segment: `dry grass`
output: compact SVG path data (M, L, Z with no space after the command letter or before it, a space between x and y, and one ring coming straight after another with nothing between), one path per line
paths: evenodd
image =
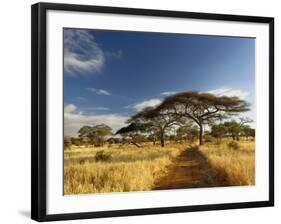
M238 141L238 147L229 148L233 143L226 141L219 144L213 144L209 143L205 145L199 147L201 152L205 155L207 159L211 164L218 172L218 178L221 178L221 182L227 181L229 185L255 185L255 141Z
M65 158L64 165L64 194L71 194L98 193L105 192L115 192L142 191L151 190L155 180L165 173L165 169L180 152L183 147L175 145L166 147L164 149L159 146L150 146L148 145L139 149L133 146L126 146L126 149L116 146L95 148L73 147L69 150L65 150L64 154Z
M152 145L152 143L144 145L141 149L132 145L120 146L114 145L95 148L91 147L88 148L83 146L79 147L72 146L70 149L64 151L64 194L82 194L91 193L114 192L143 191L152 190L155 186L156 180L166 175L168 171L167 168L180 153L187 148L188 143L180 144L167 144L164 149L157 145ZM239 141L238 145L228 140L224 140L220 145L213 142L209 142L204 145L199 147L199 151L206 157L206 162L208 162L216 175L217 186L251 185L255 184L255 141Z

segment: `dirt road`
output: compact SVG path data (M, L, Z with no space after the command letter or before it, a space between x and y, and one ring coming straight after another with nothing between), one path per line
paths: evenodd
M209 164L207 160L201 152L195 147L190 147L182 152L167 169L167 173L162 177L156 181L154 190L174 189L195 188L204 187L227 186L227 178L225 174L219 173Z

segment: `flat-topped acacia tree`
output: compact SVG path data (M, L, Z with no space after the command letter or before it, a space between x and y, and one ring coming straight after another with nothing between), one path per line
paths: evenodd
M131 123L149 124L150 126L150 130L152 130L156 133L158 134L160 141L162 147L164 147L164 138L165 134L171 127L175 125L179 125L182 121L178 118L173 115L174 114L169 114L165 108L151 107L146 107L141 111L134 115L126 122Z
M131 143L137 147L141 147L139 143L138 142L141 132L142 133L147 131L149 127L149 124L132 123L128 125L128 126L120 128L115 134L118 135L118 134L124 137L130 137L131 139Z
M208 124L222 118L227 115L234 115L239 113L244 112L249 110L249 104L245 101L237 97L218 96L208 93L203 93L191 91L189 92L183 92L167 97L163 101L155 110L165 110L167 115L170 115L175 118L180 118L184 117L193 121L198 125L199 129L199 142L201 146L203 143L203 125Z

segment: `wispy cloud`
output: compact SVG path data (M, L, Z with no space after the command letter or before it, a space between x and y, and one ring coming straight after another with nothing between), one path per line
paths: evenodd
M82 126L87 125L97 125L103 123L109 126L113 129L113 132L115 132L119 129L124 126L126 121L126 120L130 117L117 114L103 114L99 115L93 114L85 114L81 113L78 111L76 106L72 104L75 108L75 110L69 110L72 112L66 111L64 113L64 129L65 135L76 136L78 131ZM69 104L65 106L69 108ZM71 105L72 109L74 108Z
M107 111L110 109L106 107L85 107L81 109L86 110L92 110L95 111L93 110Z
M95 40L94 36L87 30L75 29L64 29L64 68L68 73L73 74L82 74L86 72L92 74L101 71L104 65L105 61L105 56L103 51L98 45Z
M226 96L231 97L235 96L241 98L241 99L245 99L248 95L249 97L249 92L239 89L225 88L224 88L217 88L219 89L215 89L207 91L209 93L211 93L215 95L222 96Z
M162 92L161 95L163 96L167 96L172 95L178 93L175 91L165 91L167 92Z
M147 107L154 107L158 105L162 102L162 99L157 98L153 98L153 99L146 100L138 103L136 103L132 105L127 106L124 108L132 108L137 111L141 111L143 109Z
M98 95L105 95L110 96L111 94L108 90L93 88L86 88L87 90L94 93Z

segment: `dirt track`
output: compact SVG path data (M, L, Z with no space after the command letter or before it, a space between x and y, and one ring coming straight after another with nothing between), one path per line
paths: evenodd
M208 162L202 153L195 147L190 147L182 152L168 168L167 166L167 173L162 177L156 181L154 190L174 189L195 188L204 187L227 186L227 177L222 174L217 172Z

